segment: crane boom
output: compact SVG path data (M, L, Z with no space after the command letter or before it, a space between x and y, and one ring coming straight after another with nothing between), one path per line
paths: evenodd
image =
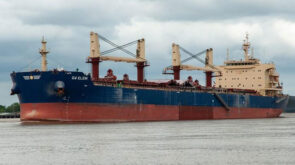
M137 79L139 83L143 82L144 78L144 67L147 66L147 61L145 58L145 41L144 39L140 39L120 46L116 44L102 36L97 34L98 33L91 32L90 35L90 55L88 58L87 62L92 64L92 79L96 82L99 78L99 63L102 61L126 62L129 63L136 63L137 71ZM116 50L120 50L129 55L130 55L135 58L122 57L108 56L103 56L106 54L116 51ZM108 50L101 53L100 50L100 46L98 38L99 38L114 47L114 48ZM125 49L124 48L133 44L137 42L137 45L136 54L133 53Z
M135 63L140 62L144 62L147 60L144 60L136 58L121 57L109 56L101 56L100 59L102 61L109 61L120 62Z
M206 86L211 88L212 84L212 74L213 72L217 72L221 74L221 70L214 66L213 63L213 48L207 49L196 54L194 54L190 52L182 47L178 45L173 43L172 46L172 65L167 67L163 69L163 74L173 74L174 76L174 80L179 80L180 78L180 70L201 70L205 72L206 74ZM183 65L183 63L193 59L195 59L199 61L204 64L205 64L205 67L200 67L189 65ZM183 60L180 60L180 50L185 53L191 56ZM199 56L205 53L206 53L206 57L205 60L201 59ZM173 70L173 73L166 72L169 70Z
M128 43L114 48L101 52L101 55L103 55L116 51L122 49L120 48L124 48L137 43L138 40L136 40Z
M200 55L206 52L213 51L213 49L212 48L208 49L205 50L195 55L194 54L179 46L180 49L187 54L191 56L192 57L186 58L190 60L194 58L195 59L199 61L204 64L205 64L206 67L209 67L215 70L220 71L220 70L213 65L212 66L212 56L209 60L208 57L204 62L204 60L198 57L198 55ZM210 60L211 62L209 62Z

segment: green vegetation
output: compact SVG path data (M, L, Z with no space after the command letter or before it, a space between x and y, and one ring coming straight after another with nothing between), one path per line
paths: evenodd
M5 112L6 111L6 107L2 105L0 105L0 113L3 112Z
M20 107L19 103L14 103L10 105L11 106L6 107L2 105L0 105L0 113L7 112L11 113L12 112L20 112Z

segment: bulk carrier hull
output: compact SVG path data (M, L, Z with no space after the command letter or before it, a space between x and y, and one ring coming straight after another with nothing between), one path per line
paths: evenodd
M248 94L221 93L200 91L190 88L171 88L161 87L155 88L151 87L139 86L138 87L113 84L95 84L91 79L90 75L86 75L81 72L57 71L50 71L42 72L36 71L34 72L24 72L12 73L11 76L14 85L12 89L12 94L17 94L20 102L21 110L20 117L22 121L48 120L57 121L96 122L150 121L189 120L212 119L232 119L255 118L266 118L279 117L287 103L287 99L280 97L260 96Z

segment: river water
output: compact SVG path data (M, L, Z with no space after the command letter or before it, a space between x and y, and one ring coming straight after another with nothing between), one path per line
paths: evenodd
M221 164L269 164L295 164L295 114L282 114L283 117L271 119L217 120L182 121L160 122L142 122L120 123L63 124L59 123L39 123L23 124L17 119L0 119L0 164L28 164L32 165L49 164L67 164L72 165L79 164L141 164Z

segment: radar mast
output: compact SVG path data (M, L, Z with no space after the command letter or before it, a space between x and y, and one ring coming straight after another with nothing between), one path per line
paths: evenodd
M249 59L249 47L250 49L249 35L250 34L246 33L246 37L243 44L244 55L245 57L245 61L248 61Z

